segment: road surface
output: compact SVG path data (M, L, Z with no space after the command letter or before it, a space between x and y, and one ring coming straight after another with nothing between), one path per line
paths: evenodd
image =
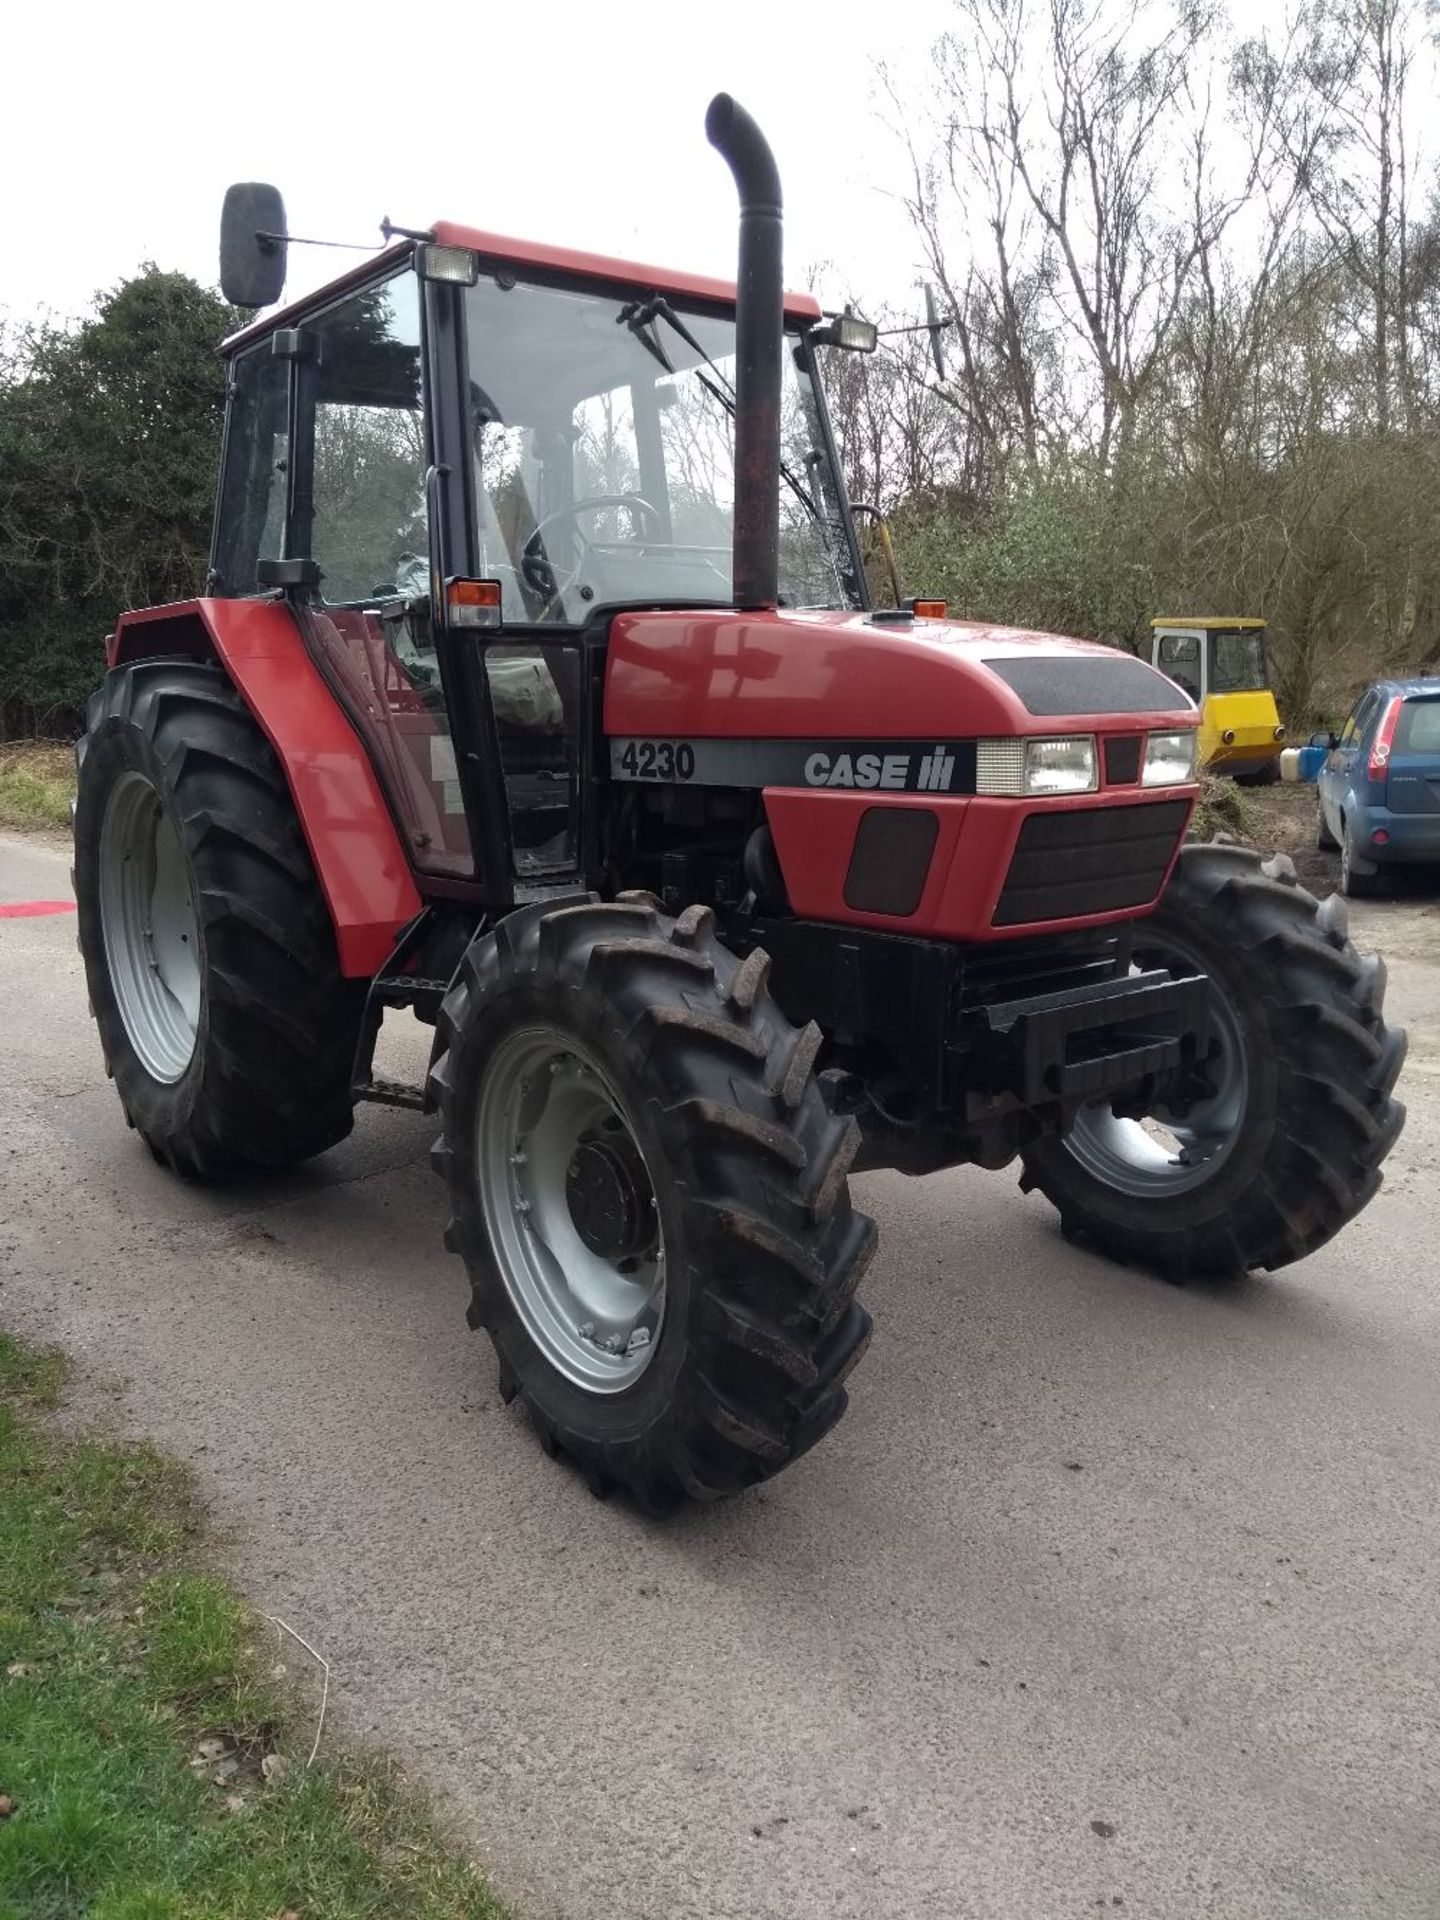
M1381 1198L1340 1241L1297 1269L1237 1288L1175 1290L1066 1246L1044 1201L1019 1195L1012 1172L856 1182L883 1235L865 1293L877 1328L842 1427L792 1472L740 1501L657 1525L592 1497L498 1401L488 1344L465 1331L460 1265L440 1249L443 1196L425 1161L433 1126L416 1115L365 1108L351 1140L304 1172L205 1192L164 1175L126 1124L101 1067L68 912L1 918L0 1322L78 1355L88 1401L194 1463L232 1569L259 1607L281 1615L331 1660L336 1716L349 1734L383 1742L438 1791L460 1833L528 1920L1053 1920L1111 1910L1147 1920L1381 1920L1440 1915L1440 1270L1436 1162L1440 1133L1440 909L1413 904L1356 913L1357 931L1391 951L1391 1011L1413 1026L1408 1125ZM64 848L0 842L0 903L68 898ZM425 1038L412 1024L387 1037L388 1071L419 1071Z

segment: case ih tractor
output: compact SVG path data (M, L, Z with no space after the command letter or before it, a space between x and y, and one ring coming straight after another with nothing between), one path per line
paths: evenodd
M159 1159L187 1178L296 1163L339 1142L364 1098L434 1112L451 1225L507 1399L520 1395L545 1446L653 1510L750 1486L800 1456L836 1422L871 1323L856 1294L876 1240L846 1184L856 1169L1020 1165L1072 1235L1173 1277L1282 1267L1321 1246L1371 1199L1403 1115L1391 1096L1404 1041L1382 1021L1383 967L1349 945L1341 903L1316 904L1284 861L1184 840L1195 799L1195 705L1153 666L1100 646L871 606L818 373L819 348L852 346L863 328L782 290L779 176L755 123L724 95L706 121L742 200L738 287L443 224L391 240L367 265L230 339L223 465L206 597L121 616L81 745L75 852L82 946L101 1042L127 1116ZM284 280L284 211L271 188L228 196L221 279L237 304L273 304ZM435 1031L424 1088L375 1078L374 1039L387 1010L408 1008Z

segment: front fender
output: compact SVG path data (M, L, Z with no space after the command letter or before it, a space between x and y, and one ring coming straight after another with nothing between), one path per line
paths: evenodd
M223 666L281 763L333 922L343 975L369 978L379 970L402 928L419 912L422 904L404 848L367 754L306 649L292 610L280 600L201 599L123 614L105 646L110 667L166 655L215 659Z

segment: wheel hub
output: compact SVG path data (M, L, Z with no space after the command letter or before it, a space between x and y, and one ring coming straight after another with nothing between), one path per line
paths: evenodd
M515 1311L550 1364L574 1384L590 1392L614 1393L629 1387L652 1361L663 1325L666 1299L665 1252L654 1185L625 1108L600 1061L570 1034L539 1024L511 1034L498 1044L485 1069L478 1116L477 1167L487 1226L501 1278Z
M567 1168L566 1197L573 1223L583 1243L592 1252L619 1265L637 1260L652 1246L655 1236L653 1193L640 1154L628 1136L591 1134L582 1138Z
M1173 1083L1154 1104L1103 1101L1080 1108L1065 1142L1069 1151L1096 1179L1134 1199L1166 1199L1208 1183L1226 1161L1243 1125L1251 1093L1244 1041L1235 1009L1217 985L1213 1000L1214 1030L1210 1054ZM1176 974L1204 971L1203 958L1176 944L1153 949L1154 928L1146 930L1146 949L1135 954L1136 965L1164 967Z
M187 864L176 829L149 778L131 771L118 780L107 803L101 830L99 904L109 979L127 1035L144 1069L160 1084L174 1084L182 1077L195 1051L201 1005L201 958L199 929Z

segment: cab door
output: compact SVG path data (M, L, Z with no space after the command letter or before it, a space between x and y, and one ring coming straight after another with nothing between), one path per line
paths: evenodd
M1184 689L1199 706L1203 706L1207 683L1205 637L1200 631L1170 630L1157 634L1152 663Z
M1173 629L1156 634L1152 663L1179 685L1195 702L1201 713L1198 747L1199 765L1204 766L1212 758L1218 743L1218 732L1210 719L1208 702L1209 672L1209 652L1204 631Z
M318 586L302 611L311 647L345 691L352 718L367 740L417 868L442 877L467 878L475 871L470 833L454 747L440 636L435 629L429 475L433 466L423 334L422 283L409 265L307 320L297 372L297 438L309 444L310 488L301 526L291 528L319 569Z

